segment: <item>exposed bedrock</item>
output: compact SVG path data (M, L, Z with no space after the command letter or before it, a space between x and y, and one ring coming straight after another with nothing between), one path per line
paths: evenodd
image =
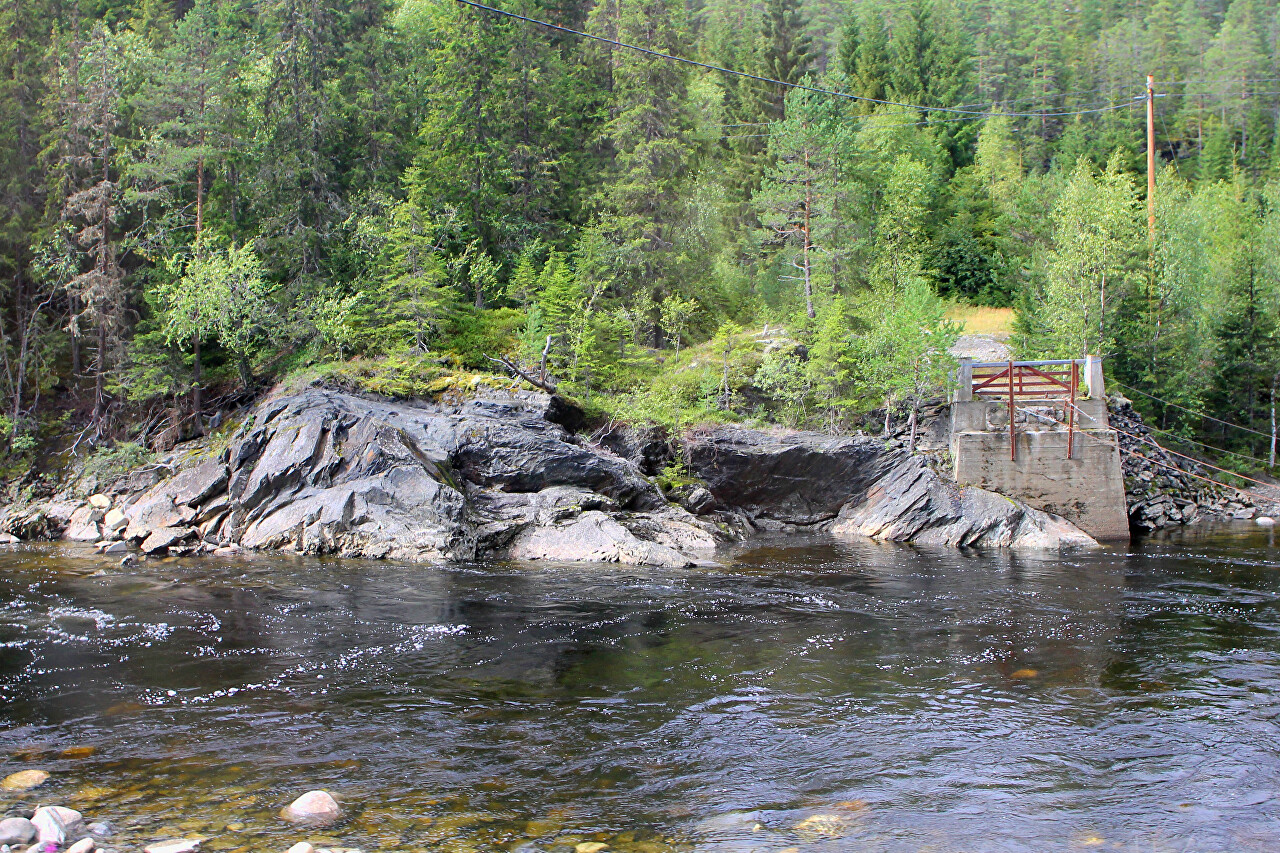
M651 432L632 443L617 435L597 446L569 430L581 415L563 402L539 393L495 395L452 406L373 399L319 388L264 401L221 453L144 477L135 473L89 503L7 510L0 518L2 529L96 541L127 540L152 553L186 554L237 547L423 561L489 558L605 562L678 567L712 559L716 546L763 529L832 529L833 533L964 546L1068 546L1092 542L1063 520L979 489L959 489L916 459L873 439L721 428L699 431L684 438L684 459L704 485L688 489L680 505L669 502L650 477L662 456Z

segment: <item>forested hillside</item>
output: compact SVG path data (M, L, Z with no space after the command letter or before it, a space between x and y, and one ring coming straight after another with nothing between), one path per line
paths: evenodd
M1104 353L1112 378L1184 409L1133 396L1163 427L1264 456L1280 359L1280 4L1271 0L1118 0L961 2L945 0L691 0L494 0L502 9L600 37L596 40L448 0L11 0L0 9L0 144L3 446L11 471L47 445L88 447L195 434L228 394L312 377L394 394L433 393L513 365L608 415L682 423L740 417L845 429L887 402L897 418L941 387L957 327L945 318L952 302L1017 308L1016 350L1031 357ZM1154 243L1147 234L1145 74L1154 74L1158 179ZM671 55L749 73L755 79L672 60ZM1200 418L1193 410L1254 429L1252 434Z

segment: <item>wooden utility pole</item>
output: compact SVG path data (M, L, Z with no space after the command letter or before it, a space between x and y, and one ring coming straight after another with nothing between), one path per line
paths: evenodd
M1155 240L1155 144L1154 121L1154 80L1153 75L1147 74L1147 85L1147 189L1148 195L1147 199L1149 239L1154 247Z

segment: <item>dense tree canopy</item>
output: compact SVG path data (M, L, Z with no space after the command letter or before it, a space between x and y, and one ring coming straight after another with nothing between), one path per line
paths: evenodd
M1280 373L1280 108L1276 0L1156 0L1152 3L918 0L598 0L504 0L502 8L609 39L822 91L719 73L441 0L31 0L0 8L0 288L0 387L6 452L13 458L85 424L98 442L120 437L159 408L180 412L178 432L198 432L209 399L299 372L393 365L484 372L504 358L617 415L672 418L757 417L838 429L880 406L909 412L944 382L955 327L945 319L953 302L1016 308L1019 352L1050 357L1101 353L1116 380L1181 408L1141 398L1164 427L1209 435L1199 410L1257 430L1211 436L1216 443L1260 454ZM1145 74L1155 74L1158 182L1154 241L1145 232Z

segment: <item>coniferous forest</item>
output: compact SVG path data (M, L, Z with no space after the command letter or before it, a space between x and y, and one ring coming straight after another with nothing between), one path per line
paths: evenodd
M11 0L0 9L0 223L2 449L12 472L52 448L155 447L207 430L217 410L278 383L324 382L397 396L434 396L480 382L509 383L513 367L606 417L680 425L736 418L839 431L904 417L944 386L959 305L1014 309L1013 350L1024 357L1105 356L1109 375L1159 427L1250 456L1266 457L1280 362L1280 3L1264 0L952 2L948 0L599 0L501 0L501 9L603 38L596 40L446 0ZM1147 225L1146 74L1154 74L1157 181L1154 238ZM630 49L614 42L756 75L733 75Z

